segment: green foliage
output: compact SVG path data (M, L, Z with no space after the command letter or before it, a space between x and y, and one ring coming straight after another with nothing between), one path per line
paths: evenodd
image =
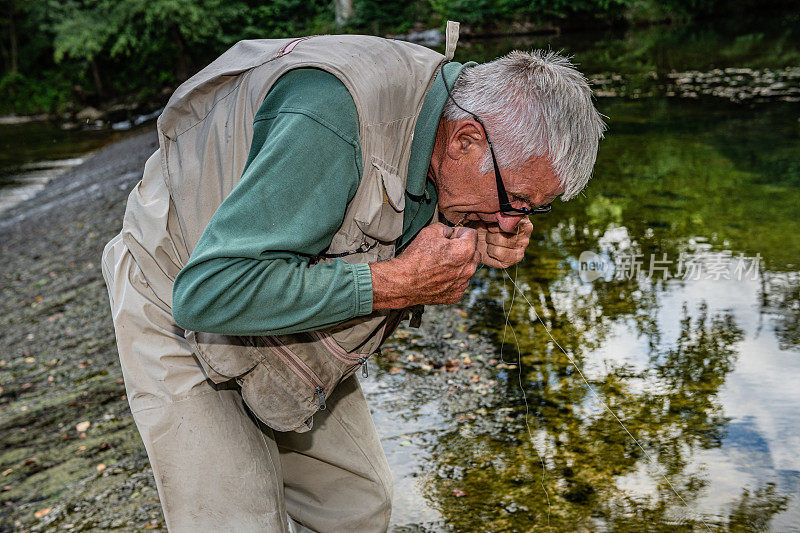
M431 11L426 2L422 1L398 2L389 3L372 0L354 0L354 15L349 25L354 31L366 30L373 34L394 33L402 33L411 29L415 22L428 19Z
M334 30L334 14L332 4L326 1L314 0L276 0L250 9L248 25L242 30L243 38L278 38L301 34L327 33Z
M68 17L54 24L53 29L55 35L54 46L54 57L56 62L60 62L67 58L90 61L103 51L111 34L112 28L106 22L99 11L94 11L75 9Z
M61 73L49 71L40 74L40 78L32 78L22 73L8 73L0 79L0 93L3 97L0 107L0 112L25 115L38 113L43 111L51 113L58 113L66 109L71 100L70 85L69 81L64 79Z
M29 3L8 0L11 9L0 16L0 25L5 72L9 74L2 84L2 93L5 97L0 104L0 112L52 111L62 109L70 97L70 87L77 86L75 93L83 105L113 98L158 98L161 91L173 87L239 40L250 38L268 38L310 33L325 33L333 31L334 11L330 1L277 0L266 3L254 0L72 0ZM11 46L12 25L18 37L20 76L12 75ZM20 95L28 93L36 96L24 100ZM60 76L55 84L53 78L55 72Z
M62 111L72 98L79 105L97 105L107 100L134 99L163 99L163 95L237 41L252 38L274 38L336 31L334 2L328 0L112 0L5 0L0 11L0 56L3 61L3 77L0 86L0 112ZM524 0L419 0L403 1L353 0L353 14L343 31L379 34L403 33L410 30L443 25L446 19L461 20L474 31L499 32L545 24L608 24L625 20L635 23L725 10L734 11L752 7L754 0L741 0L724 4L716 0ZM733 42L730 54L738 55L761 45L758 40Z
M429 0L433 11L444 19L460 20L479 28L495 25L500 23L534 21L532 22L559 21L578 14L601 17L612 20L618 17L623 9L634 5L635 0L475 0Z
M89 63L100 56L112 60L126 60L134 56L143 57L158 62L160 58L171 56L175 61L178 78L185 77L189 62L200 57L205 50L219 50L232 39L224 38L230 34L229 25L242 22L247 13L247 6L242 2L224 2L217 0L132 0L121 2L110 0L85 0L81 2L70 1L61 7L60 20L53 25L55 62L61 62L66 57Z

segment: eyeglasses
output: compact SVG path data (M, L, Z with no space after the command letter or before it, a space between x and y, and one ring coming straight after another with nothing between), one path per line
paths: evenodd
M530 208L516 208L511 205L505 188L502 179L493 146L484 124L477 115L465 109L458 104L453 97L447 84L443 71L444 65L442 65L441 70L442 79L449 98L453 102L455 106L471 116L474 120L480 124L484 132L485 137L490 149L496 181L500 211L505 214L521 214L527 216L534 214L542 214L550 212L552 208L551 204Z

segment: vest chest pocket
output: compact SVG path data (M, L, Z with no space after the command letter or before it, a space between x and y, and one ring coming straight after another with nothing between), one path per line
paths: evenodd
M377 240L385 243L392 242L401 236L403 227L403 212L405 205L405 184L400 175L382 162L373 158L371 165L363 179L368 180L364 185L364 194L356 210L353 214L353 219L363 233Z

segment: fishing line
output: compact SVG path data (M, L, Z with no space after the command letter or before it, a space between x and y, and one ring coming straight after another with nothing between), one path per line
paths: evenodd
M504 290L502 302L503 307L503 311L505 318L505 322L503 332L502 340L500 346L500 359L504 364L508 364L504 359L503 354L504 350L504 346L506 338L506 332L509 325L510 314L515 300L516 294L516 290L511 290L511 300L509 304L509 308L508 313L506 313L505 304L505 280L503 280L503 290ZM517 277L518 269L518 264L515 268L515 278Z
M519 342L514 327L511 325L511 331L514 338L517 349L518 362L517 362L519 387L523 397L525 406L525 423L531 444L541 463L542 469L542 475L540 479L540 484L545 495L548 506L547 521L548 528L550 525L551 504L548 492L545 485L546 466L543 457L539 452L537 447L534 441L528 419L529 413L529 408L526 391L523 385L522 378L521 352ZM505 323L503 331L503 339L501 343L500 360L507 364L503 358L503 351L506 335L506 331L509 326L510 315L513 305L516 291L512 291L512 295L507 314L505 311L505 293L503 296L503 309L505 317ZM518 271L518 263L515 267L515 278L517 277ZM504 283L504 293L505 291L505 281Z
M542 326L554 344L559 348L579 374L588 389L603 406L614 418L642 452L653 467L654 465L657 472L666 482L673 492L691 514L695 514L684 499L678 492L669 480L664 472L658 465L653 458L644 448L628 429L621 420L592 387L575 361L554 338L533 305L522 290L510 276L504 267L503 272L505 277L509 279L516 290L529 306L533 312L536 319ZM698 513L697 515L702 524L710 531L710 528ZM526 425L527 423L527 398L525 398L526 412ZM521 386L521 365L520 367L520 387ZM519 355L519 345L517 342L518 350ZM530 428L528 428L529 434L530 437ZM514 330L512 326L512 334Z

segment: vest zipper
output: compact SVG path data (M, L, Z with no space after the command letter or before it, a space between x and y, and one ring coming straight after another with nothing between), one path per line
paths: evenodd
M320 409L325 409L325 390L324 385L317 375L298 356L277 340L271 337L265 337L269 346L276 355L293 370L295 374L299 377L310 387L314 389Z
M360 366L362 371L362 376L367 379L368 376L368 370L367 363L368 357L373 354L350 354L340 346L328 335L317 332L313 333L320 341L336 358L345 363L352 364L356 364ZM380 354L379 348L375 353Z
M318 386L315 390L315 393L317 397L318 401L319 410L326 410L326 403L325 392L322 387Z
M317 332L314 332L315 335L324 346L338 359L346 363L352 363L359 362L362 357L366 358L370 354L351 354L345 350L340 346L328 335Z

